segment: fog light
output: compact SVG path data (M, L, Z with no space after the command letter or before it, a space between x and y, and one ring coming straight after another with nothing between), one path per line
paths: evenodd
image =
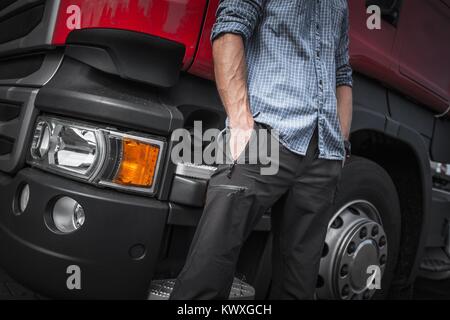
M84 224L85 220L85 215L83 207L79 203L73 199L69 197L62 197L55 202L53 209L52 215L54 224L56 228L60 231L64 233L69 233L77 230Z
M23 213L26 209L28 205L30 196L30 189L28 184L26 184L22 186L22 188L19 193L17 206L15 207L17 208L15 211L18 209L17 215Z

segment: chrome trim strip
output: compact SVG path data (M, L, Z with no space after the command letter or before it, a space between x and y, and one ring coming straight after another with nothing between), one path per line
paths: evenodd
M184 176L188 177L201 179L205 180L209 180L212 174L216 171L217 167L202 165L198 165L190 163L178 163L175 172L176 175Z

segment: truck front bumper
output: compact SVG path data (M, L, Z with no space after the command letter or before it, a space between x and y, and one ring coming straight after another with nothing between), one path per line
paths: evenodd
M26 167L13 177L0 173L0 265L14 278L26 286L44 296L60 298L146 299L155 268L168 216L169 208L168 203L149 198L140 197L105 189L101 189ZM85 222L79 230L69 234L60 234L53 231L48 227L46 222L52 210L52 203L61 196L71 197L83 206L85 214ZM18 215L12 202L17 201L19 192L25 184L29 184L30 192L29 202L24 212ZM67 285L69 277L74 274L68 271L68 266L79 266L80 289L74 289Z

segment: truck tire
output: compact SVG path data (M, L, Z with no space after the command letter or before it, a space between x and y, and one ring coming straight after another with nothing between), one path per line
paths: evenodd
M340 181L337 188L333 209L333 214L328 229L321 261L316 293L319 299L376 299L386 297L394 274L399 249L401 225L401 215L399 201L395 185L386 171L376 163L367 159L354 156L349 159L343 168ZM373 285L368 287L368 283Z

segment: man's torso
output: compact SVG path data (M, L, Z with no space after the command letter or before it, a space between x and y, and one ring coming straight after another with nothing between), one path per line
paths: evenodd
M342 159L344 155L343 142L336 105L336 65L335 56L341 37L344 19L347 12L346 0L281 0L267 0L265 4L263 16L253 35L246 45L248 72L249 97L253 114L257 115L255 120L269 125L277 130L281 143L293 152L304 155L317 123L319 131L319 157L329 159Z

